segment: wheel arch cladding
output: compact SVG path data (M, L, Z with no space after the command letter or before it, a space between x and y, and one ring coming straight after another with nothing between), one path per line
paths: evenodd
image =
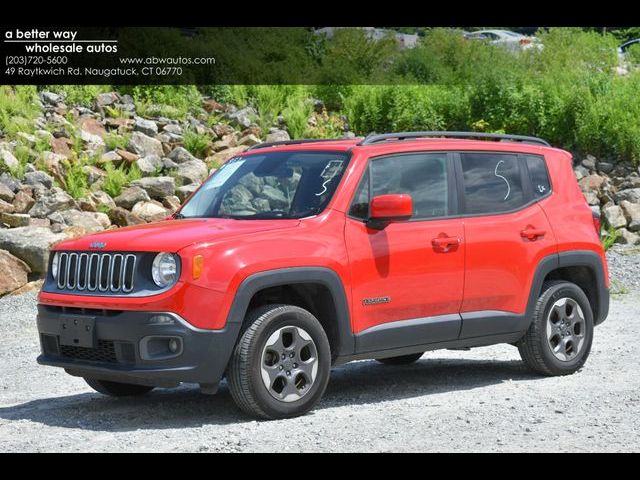
M530 294L527 310L527 314L530 319L537 298L541 293L544 282L552 280L564 280L575 284L585 292L591 306L595 326L601 323L607 318L609 307L609 293L606 285L604 269L600 255L591 251L573 251L571 252L562 252L544 258L537 267Z
M351 328L348 304L343 284L338 274L331 269L320 267L298 267L270 270L253 274L242 281L237 291L228 316L227 323L242 324L249 310L268 303L287 303L299 306L308 310L319 320L328 336L332 351L332 356L348 355L354 352L355 341Z

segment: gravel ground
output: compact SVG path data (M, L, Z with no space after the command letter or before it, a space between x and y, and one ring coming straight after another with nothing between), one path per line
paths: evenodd
M383 366L373 361L356 362L333 369L327 393L314 412L300 418L278 421L254 421L238 412L224 383L216 396L202 396L196 388L187 386L172 390L159 390L139 399L110 399L93 392L81 379L69 376L59 369L39 366L34 362L39 350L35 328L35 293L0 299L0 336L4 339L0 352L0 452L29 451L194 451L198 452L241 451L640 451L640 317L640 256L613 251L609 255L612 276L623 294L613 295L609 319L596 329L592 353L584 369L572 376L548 379L530 374L522 367L517 350L505 344L463 352L445 351L428 352L415 365L400 367Z

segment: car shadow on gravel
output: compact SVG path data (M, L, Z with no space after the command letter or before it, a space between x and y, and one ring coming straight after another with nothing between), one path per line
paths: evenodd
M39 399L8 407L0 407L0 418L7 420L27 420L49 426L110 432L155 429L193 428L205 425L220 425L250 422L254 420L239 411L234 404L224 381L217 396L202 395L196 387L186 386L175 389L159 389L143 397L133 398L109 398L96 393L84 393ZM387 366L374 361L357 362L333 368L329 385L324 397L315 411L343 406L368 404L419 397L445 392L470 390L504 382L536 379L541 377L529 373L520 361L473 360L428 358L406 366Z

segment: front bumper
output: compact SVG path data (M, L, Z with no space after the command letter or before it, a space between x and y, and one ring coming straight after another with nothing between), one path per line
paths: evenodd
M143 312L88 309L51 306L39 304L38 308L37 325L40 337L42 353L37 360L39 364L62 367L71 375L97 378L110 381L168 387L175 386L181 383L198 383L210 392L214 392L225 370L240 329L240 325L231 323L221 330L204 330L193 327L177 314L165 312ZM87 333L77 333L78 339L73 339L75 333L68 334L68 328L77 328L78 323Z

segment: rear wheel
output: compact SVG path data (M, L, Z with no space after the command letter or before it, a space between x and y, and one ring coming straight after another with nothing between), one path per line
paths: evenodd
M570 282L555 281L543 284L542 293L538 299L534 311L532 322L526 334L517 344L521 356L528 367L540 374L551 376L572 374L583 366L589 355L593 337L593 315L589 301L582 289Z
M148 393L155 388L152 386L148 386L115 382L96 379L94 378L83 378L89 386L98 392L107 395L116 397L133 396L139 396Z
M247 319L248 326L236 345L228 368L227 379L232 396L237 405L244 411L252 415L269 419L299 416L309 411L323 395L329 379L331 360L329 342L320 322L309 312L296 306L286 305L268 305L252 311Z
M421 358L424 352L417 353L408 355L375 359L379 362L388 365L406 365L411 364L415 362Z

